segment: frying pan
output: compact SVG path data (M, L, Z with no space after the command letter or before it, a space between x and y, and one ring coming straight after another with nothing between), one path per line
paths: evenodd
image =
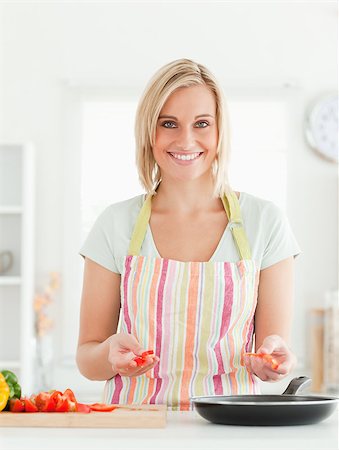
M330 416L336 409L339 398L334 397L324 396L312 396L296 395L297 392L311 383L311 379L302 375L301 377L293 378L282 395L261 395L201 396L190 397L194 408L204 419L217 424L240 425L255 425L253 426L272 425L276 426L285 425L303 425L317 423Z

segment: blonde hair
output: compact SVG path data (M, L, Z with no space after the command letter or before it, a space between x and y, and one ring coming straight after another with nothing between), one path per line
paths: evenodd
M223 93L214 75L204 66L189 59L178 59L167 64L159 69L150 80L145 89L139 102L136 113L135 126L136 154L136 163L140 181L148 194L155 194L157 187L161 180L160 169L154 158L152 149L155 142L157 121L163 106L171 94L178 88L200 85L206 85L215 96L216 106L216 115L218 134L217 156L212 165L212 172L214 180L214 196L218 197L230 192L230 188L227 173L230 149L230 135L228 114Z

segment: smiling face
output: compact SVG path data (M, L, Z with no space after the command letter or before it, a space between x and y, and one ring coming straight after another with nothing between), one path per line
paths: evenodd
M212 92L205 86L195 86L179 88L167 99L160 113L157 124L155 144L153 148L153 155L161 171L162 180L169 179L188 181L203 177L211 177L211 166L217 154L218 135L215 98Z

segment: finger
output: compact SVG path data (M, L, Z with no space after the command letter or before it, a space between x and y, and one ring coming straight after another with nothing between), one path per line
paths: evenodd
M137 363L133 360L129 362L129 367L132 369L134 369L138 367Z
M143 348L138 341L132 334L122 333L117 335L118 337L117 339L119 344L124 348L131 351L135 354L137 355L141 355L144 350Z
M145 365L144 363L145 367L147 365L153 364L154 360L159 357L153 356L154 355L149 355L145 357Z
M145 365L141 366L136 370L133 371L133 375L132 373L131 376L138 376L143 374L147 372L153 368L159 362L159 358L157 357L155 357L150 364Z
M129 368L137 366L136 365L136 364L132 359L131 361L131 357L127 357L127 358L121 355L118 356L120 357L115 358L115 363L114 365L117 370L125 370ZM133 362L135 364L130 364Z
M261 367L256 370L254 370L255 375L263 381L278 380L281 375L270 369L266 367Z
M156 356L152 356L150 357L146 357L143 364L138 366L138 365L136 366L142 370L146 368L146 369L153 365L153 364L158 362L159 360L160 359Z
M272 373L275 373L271 367L271 364L264 361L263 359L254 357L250 358L251 370L249 370L253 373L263 381L267 381L269 380Z
M139 373L138 371L137 375L141 375L149 371L155 367L158 362L159 361L154 361L151 365L145 366L142 368L140 368Z
M115 363L113 364L112 365L113 369L119 373L119 374L124 375L131 373L131 371L133 371L138 368L137 364L130 356L127 358L119 356L119 358L115 359Z
M140 366L137 363L134 359L129 359L128 364L120 364L120 370L123 370L124 373L130 373L134 375L139 375L144 369L149 370L148 368L153 364L153 363L155 359L155 363L159 362L159 358L158 357L154 355L150 355L145 358L145 363ZM128 372L128 370L130 371L132 372Z
M288 374L278 373L277 372L268 370L265 374L266 380L263 381L277 381L282 379Z
M120 360L120 364L115 364L115 368L118 373L123 376L128 376L132 377L137 376L143 373L144 373L152 368L159 362L159 358L157 356L153 356L155 357L146 358L147 360L144 365L140 366L133 360L130 360L128 364L122 364Z
M253 372L253 369L251 363L251 359L248 355L244 355L243 358L243 360L244 364L248 371Z
M129 367L123 367L118 370L118 373L122 376L131 376L131 373L132 375L134 369L133 368L128 366Z
M284 347L286 347L281 337L277 335L268 335L264 340L261 346L258 348L257 353L263 353L270 354L274 352L275 351L279 351L286 348Z
M284 375L289 373L291 369L291 363L287 361L286 361L282 363L275 369L273 369L273 372L275 373L282 374L280 375L284 374Z
M130 364L124 366L119 369L119 373L124 376L134 377L142 373L146 370L150 370L149 369L151 365L143 366L138 366L136 362L132 360L128 363Z

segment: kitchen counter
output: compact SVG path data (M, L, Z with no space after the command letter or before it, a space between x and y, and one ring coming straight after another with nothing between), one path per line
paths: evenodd
M160 429L102 429L68 428L0 428L0 450L49 450L69 448L73 450L92 450L97 448L101 450L112 449L116 450L165 449L177 450L182 449L188 450L239 449L275 449L338 449L338 416L337 412L324 421L314 425L273 427L253 427L218 425L210 423L199 416L196 411L184 412L167 411L167 427Z

